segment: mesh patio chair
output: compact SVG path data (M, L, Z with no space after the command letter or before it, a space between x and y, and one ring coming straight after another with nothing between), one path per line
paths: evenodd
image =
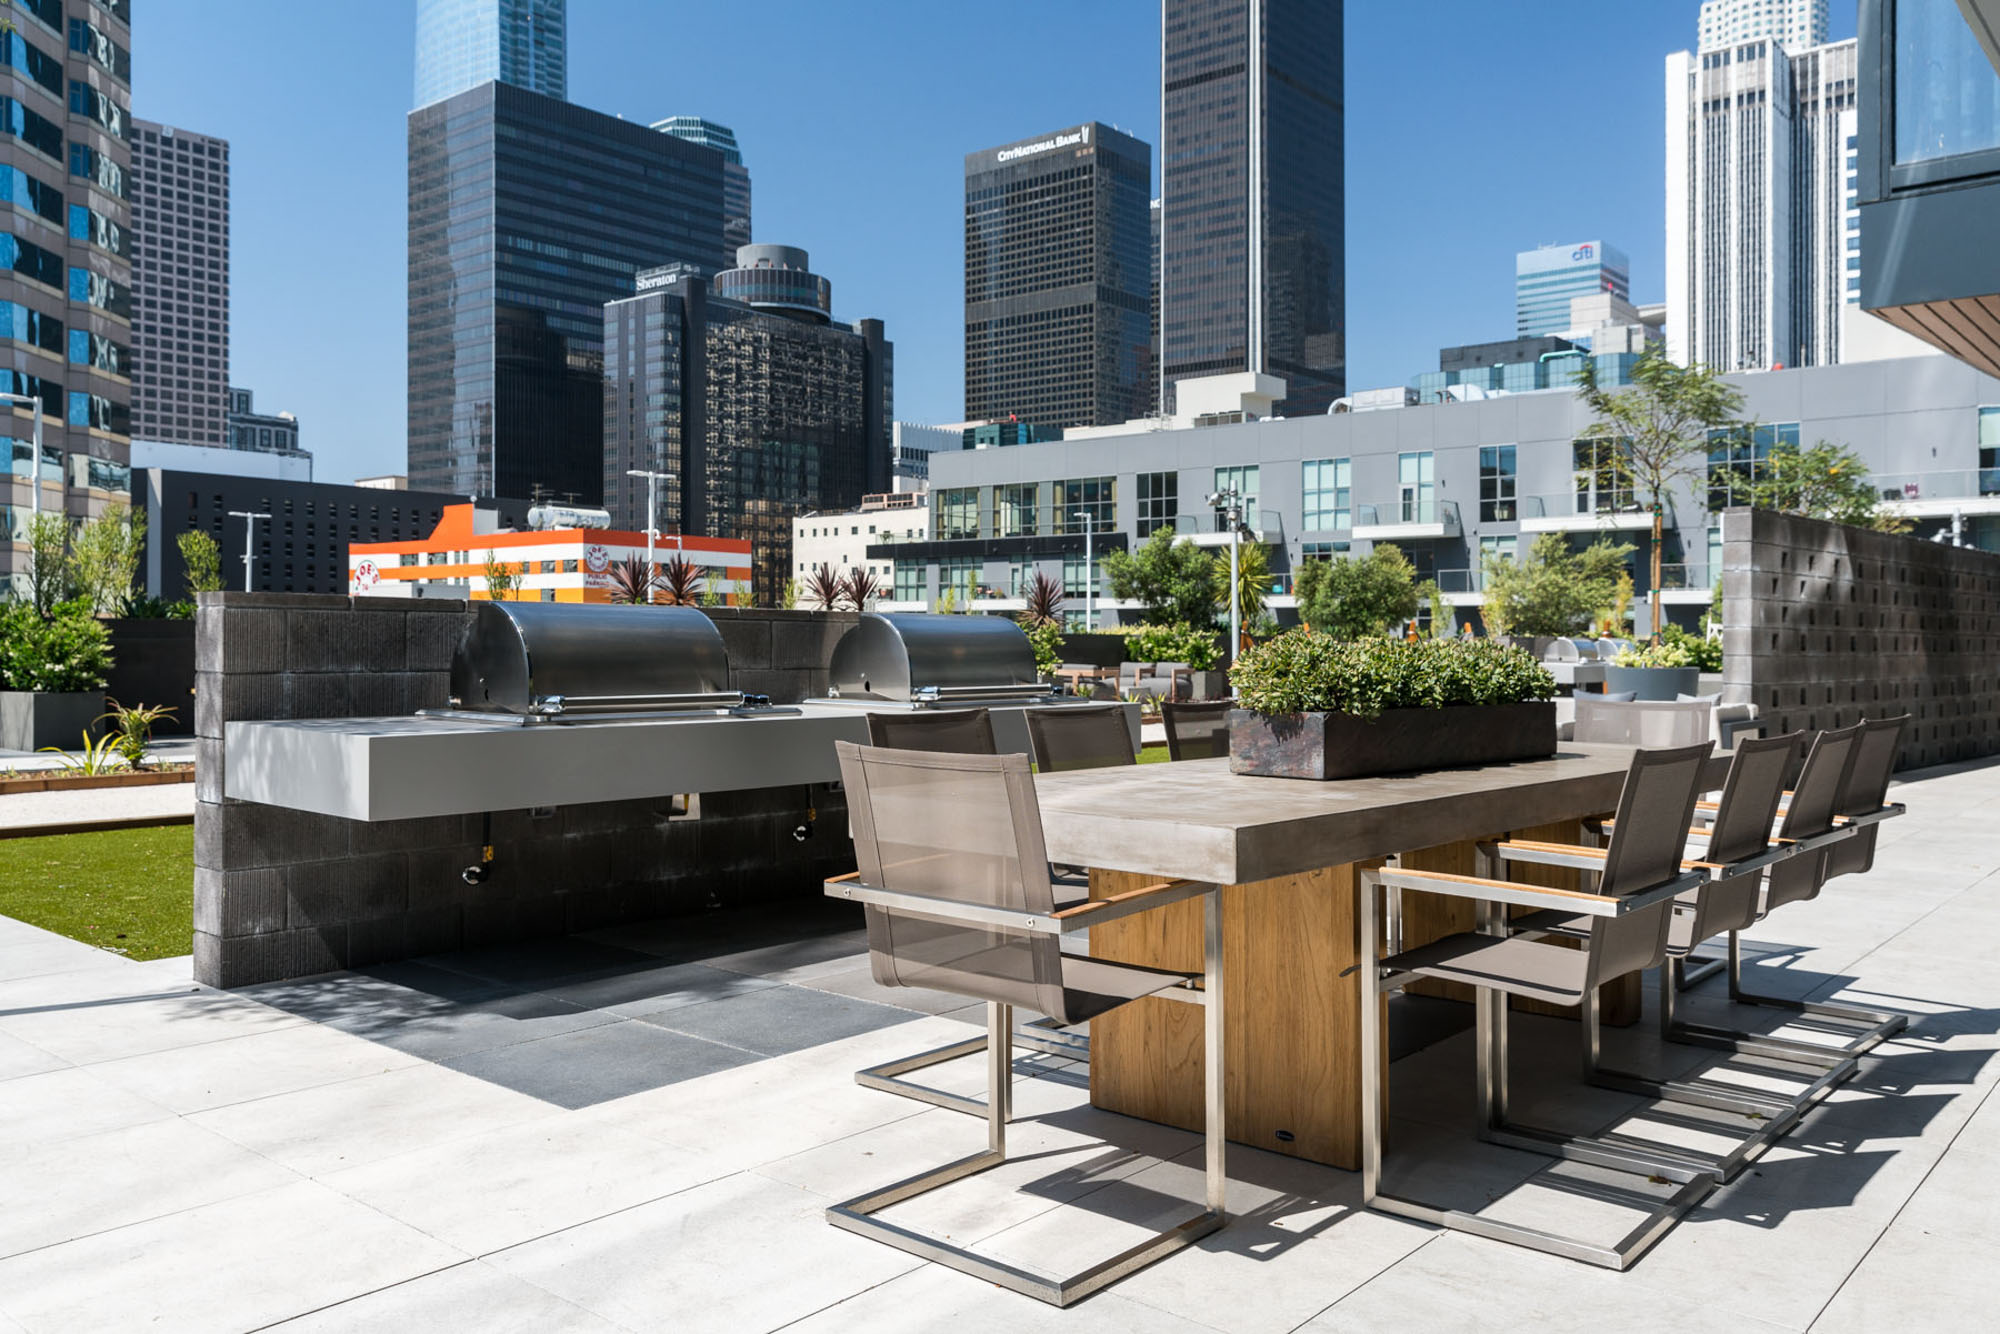
M1226 757L1230 754L1228 714L1237 705L1230 700L1189 703L1179 703L1169 700L1162 703L1162 716L1168 743L1170 759L1174 761Z
M1508 1115L1508 998L1515 995L1580 1008L1585 1025L1594 1025L1598 986L1658 963L1664 956L1673 901L1699 885L1703 874L1681 867L1690 816L1712 745L1705 738L1699 745L1635 752L1620 796L1611 838L1603 850L1595 894L1551 889L1482 877L1393 868L1362 872L1358 899L1364 956L1361 1008L1364 1202L1391 1213L1623 1270L1718 1183L1719 1172L1678 1155L1650 1151L1606 1138L1568 1135L1511 1122ZM1611 1246L1385 1193L1381 1190L1380 993L1413 977L1437 978L1473 986L1477 1009L1475 1042L1482 1139L1676 1186L1664 1199L1649 1196L1646 1218ZM1480 931L1451 936L1372 962L1378 885L1472 898L1479 904ZM1590 919L1579 948L1509 933L1505 912L1511 904L1558 908Z
M1610 702L1585 694L1576 695L1574 741L1653 747L1689 746L1708 740L1712 736L1714 705L1701 702L1680 703L1648 701Z
M1659 1010L1663 1039L1675 1039L1673 966L1704 941L1748 925L1756 916L1761 876L1768 868L1797 854L1798 848L1771 843L1770 834L1783 786L1799 748L1800 733L1773 738L1744 740L1732 757L1712 828L1681 863L1684 869L1703 871L1708 879L1675 899L1669 919ZM1583 1015L1583 1070L1586 1081L1611 1089L1749 1116L1756 1129L1725 1154L1709 1155L1614 1135L1605 1138L1677 1154L1715 1168L1725 1181L1732 1179L1857 1068L1851 1058L1808 1078L1797 1091L1760 1090L1699 1077L1670 1081L1601 1065L1595 1009ZM1500 861L1567 867L1594 876L1603 865L1606 848L1509 839L1492 847ZM1510 931L1577 938L1589 935L1593 920L1556 910L1546 910L1509 920Z
M1045 773L1135 764L1136 760L1123 705L1100 707L1069 707L1030 709L1024 713L1036 766Z
M951 710L876 711L867 714L871 745L881 747L965 754L992 755L997 751L989 710L982 708Z
M997 749L987 708L953 710L922 710L907 712L872 712L867 715L872 746L938 753L993 755ZM986 1115L986 1104L976 1099L903 1078L911 1073L987 1050L988 1040L984 1035L856 1071L856 1083L974 1115ZM1045 1020L1034 1020L1012 1038L1017 1045L1049 1055L1088 1059L1087 1038L1063 1033ZM1060 907L1088 900L1088 877L1069 874L1054 877ZM872 949L886 928L883 915L870 907L863 910Z
M836 747L852 814L858 873L827 885L827 893L867 903L882 917L885 930L869 944L874 977L884 986L922 986L985 1001L988 1009L987 1146L983 1151L830 1207L826 1217L835 1225L1056 1305L1066 1305L1214 1231L1225 1220L1222 919L1216 887L1165 881L1112 898L1059 909L1049 875L1038 805L1026 756L969 756L880 749L839 742ZM1204 1006L1206 1198L1200 1213L1080 1272L1059 1278L1038 1274L874 1216L880 1210L1004 1163L1011 1107L1010 1012L1022 1006L1074 1025L1148 995ZM1204 903L1204 961L1198 973L1151 968L1064 952L1060 938L1074 931L1198 896Z

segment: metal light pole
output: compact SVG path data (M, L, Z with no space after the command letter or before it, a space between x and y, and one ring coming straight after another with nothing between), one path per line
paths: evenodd
M1094 515L1088 511L1076 511L1071 517L1083 520L1085 527L1086 551L1086 607L1084 632L1089 633L1094 629L1094 598L1095 584L1093 562Z
M252 566L254 543L254 525L256 520L261 519L268 521L271 517L270 513L260 512L228 511L229 517L240 517L246 519L246 540L243 559L245 570L245 592L252 591Z
M647 539L647 571L650 579L655 573L654 555L657 532L657 487L660 482L672 480L675 475L670 472L634 469L626 471L628 476L646 478L648 485L648 507L646 533ZM647 602L652 603L654 590L649 583L647 591Z
M1229 531L1230 634L1229 639L1229 658L1232 664L1240 646L1240 588L1238 543L1242 520L1242 496L1237 490L1231 489L1210 494L1207 499L1211 506L1224 512Z
M10 393L0 393L0 402L6 402L16 407L27 406L33 411L32 454L30 471L31 505L33 520L28 547L29 573L32 582L36 574L33 563L35 559L34 528L40 526L42 481L40 474L43 450L43 406L39 397Z

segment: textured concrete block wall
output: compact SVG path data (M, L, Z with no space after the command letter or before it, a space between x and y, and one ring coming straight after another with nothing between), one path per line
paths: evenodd
M194 911L196 976L207 985L232 987L467 947L560 935L633 921L819 892L821 880L854 868L843 801L835 790L797 786L700 796L691 809L666 798L491 813L495 860L485 884L466 886L459 872L476 861L487 830L481 814L365 823L224 799L223 726L230 721L404 714L445 704L451 654L470 613L462 601L221 592L201 595L197 616L195 718L198 749ZM826 659L853 615L716 609L738 686L787 703L826 692ZM810 805L817 810L816 836L803 844L792 837Z
M1921 767L2000 753L2000 555L1762 511L1732 509L1723 514L1725 682L1729 699L1754 703L1775 732L1843 727L1859 720L1908 713L1913 718L1898 767Z

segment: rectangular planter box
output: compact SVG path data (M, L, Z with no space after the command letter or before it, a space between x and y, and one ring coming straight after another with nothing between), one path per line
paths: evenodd
M1352 778L1545 757L1557 751L1555 704L1541 701L1505 705L1389 710L1372 720L1349 714L1320 712L1271 717L1240 709L1230 713L1231 771L1238 774L1327 780Z
M1604 691L1608 693L1634 692L1636 700L1673 702L1681 694L1694 695L1700 693L1700 673L1698 668L1626 667L1607 665L1604 669Z
M83 733L87 727L95 733L102 729L92 726L106 711L102 692L75 692L53 693L6 691L0 693L0 750L31 751L51 745L73 750L80 746Z

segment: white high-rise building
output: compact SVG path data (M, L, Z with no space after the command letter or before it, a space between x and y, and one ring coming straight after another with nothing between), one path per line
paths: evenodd
M1669 56L1666 65L1667 349L1679 363L1700 362L1724 371L1838 362L1842 306L1858 298L1858 250L1849 246L1854 215L1853 171L1857 51L1855 41L1790 48L1768 36Z
M1826 43L1828 28L1828 0L1704 0L1699 15L1699 49L1707 50L1759 40L1774 40L1789 53Z

